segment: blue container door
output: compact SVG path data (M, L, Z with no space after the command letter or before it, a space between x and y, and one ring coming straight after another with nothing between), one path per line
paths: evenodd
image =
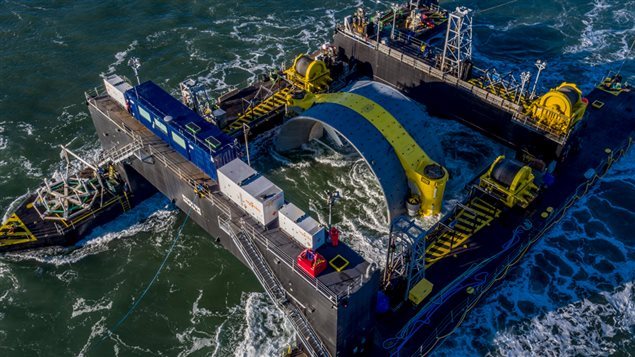
M214 155L214 161L216 165L217 169L232 161L237 157L237 149L233 146L225 146L221 151L215 154Z

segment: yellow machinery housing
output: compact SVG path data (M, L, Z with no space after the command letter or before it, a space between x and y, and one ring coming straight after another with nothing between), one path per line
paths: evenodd
M284 76L292 86L286 85L276 91L261 101L250 105L239 117L223 130L229 133L244 129L245 124L249 125L254 120L281 110L286 102L286 98L294 89L298 89L313 93L317 93L327 91L332 80L330 76L330 71L324 62L319 60L315 60L306 54L301 54L296 57L292 66L283 71Z
M367 32L368 23L368 18L364 9L362 8L358 8L355 14L352 19L352 27L353 31L360 35L364 36Z
M409 181L411 191L420 197L421 206L419 212L422 217L440 213L445 188L449 175L446 169L434 161L429 157L400 123L388 112L382 107L370 99L354 93L346 92L320 94L300 93L288 95L288 105L306 110L315 104L324 103L332 103L341 105L354 111L363 117L377 128L391 145L396 153Z
M582 97L582 93L576 84L564 82L562 84L543 95L532 103L529 108L530 114L535 121L536 125L558 136L566 136L573 127L583 116L586 110L588 102Z
M481 176L479 186L492 195L497 198L507 206L511 208L517 205L521 207L526 208L529 204L536 197L538 189L534 182L535 178L530 167L516 161L506 159L505 156L499 156L490 167L486 173Z
M329 70L324 62L320 60L316 60L305 54L300 54L294 61L293 66L285 70L284 73L287 79L295 86L305 91L312 93L318 93L328 90L330 82L332 81Z
M409 292L408 297L411 303L415 305L415 306L420 304L432 291L433 287L433 283L428 280L424 278L415 285Z

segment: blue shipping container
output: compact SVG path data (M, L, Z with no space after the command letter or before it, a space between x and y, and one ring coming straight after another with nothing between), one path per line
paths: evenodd
M154 83L149 81L129 89L125 94L125 97L130 109L131 114L144 125L188 160L192 162L212 178L217 180L216 169L222 166L237 157L240 151L237 142L214 125L206 121L190 109Z

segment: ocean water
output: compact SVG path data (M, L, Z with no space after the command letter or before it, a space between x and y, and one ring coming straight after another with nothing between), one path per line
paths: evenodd
M142 60L141 78L153 80L175 93L179 82L189 77L204 80L216 94L245 84L274 67L290 62L297 53L311 50L328 41L334 24L362 4L375 11L390 4L385 1L244 1L231 3L216 1L17 1L0 0L0 207L4 213L17 197L59 168L58 145L70 142L84 155L96 155L98 142L83 102L83 92L99 84L99 74L115 72L133 77L126 63L132 55ZM169 263L136 311L111 336L106 332L124 315L152 277L185 217L159 194L70 249L52 248L0 257L0 356L120 355L273 356L292 341L292 329L265 296L252 274L195 224L188 223ZM504 355L634 355L635 347L635 152L620 161L472 312L457 331L433 352L441 356ZM627 51L635 36L635 0L521 0L489 10L505 1L460 2L479 11L475 15L474 50L479 68L495 67L501 72L532 69L536 58L549 62L541 83L543 89L566 80L580 83L587 92L610 70L620 68L635 82L635 56ZM344 193L333 217L349 242L370 259L382 263L385 253L385 204L368 168L354 153L335 153L315 142L292 154L280 154L271 149L271 136L254 143L259 156L254 164L284 188L288 197L324 222L327 213L322 193L335 188ZM456 123L427 116L441 143L442 159L452 174L446 209L461 198L464 182L506 149ZM442 1L443 6L453 7L460 3Z

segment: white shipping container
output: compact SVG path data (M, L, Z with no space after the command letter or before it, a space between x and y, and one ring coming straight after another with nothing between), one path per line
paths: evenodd
M300 209L292 203L288 203L279 210L279 223L281 230L289 235L301 245L306 248L317 249L325 243L326 237L326 233L325 228L321 225L313 218Z
M258 176L258 173L246 164L241 159L236 159L218 169L218 174L220 191L254 218L260 223L266 226L278 217L278 212L284 203L284 194L281 189L263 176Z
M260 176L242 187L245 193L242 197L242 205L243 209L262 224L267 225L278 217L278 212L284 203L284 198L283 191L263 176Z
M257 175L257 171L256 171L247 165L240 159L236 159L217 169L220 191L231 200L238 205L242 207L242 195L244 190L241 188L241 184L251 177Z
M104 84L107 92L109 96L119 103L122 107L126 108L126 103L124 95L127 90L134 88L118 75L111 75L104 78Z

